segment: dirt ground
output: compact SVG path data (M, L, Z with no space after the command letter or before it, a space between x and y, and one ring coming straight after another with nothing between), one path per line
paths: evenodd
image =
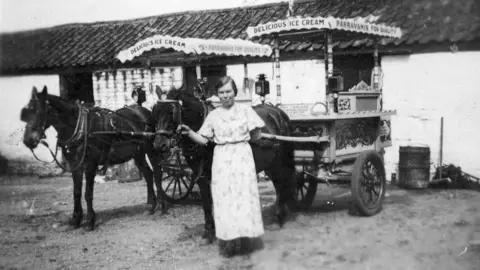
M309 212L293 215L284 227L279 229L272 222L272 205L276 197L270 182L261 182L260 186L266 231L264 238L265 248L249 256L238 257L228 260L219 256L217 245L201 246L197 245L203 226L203 214L200 206L194 204L182 205L171 205L167 215L156 214L151 217L142 213L146 210L146 187L144 181L129 183L109 182L95 185L94 206L97 213L97 229L92 232L85 232L82 228L70 231L65 224L72 211L72 180L67 177L41 179L34 177L11 178L5 177L0 182L0 269L270 269L274 270L291 269L447 269L480 269L480 250L467 246L475 221L480 215L480 193L473 191L410 191L389 187L383 211L375 216L366 218L349 214L348 208L349 194L348 189L319 187L317 199Z

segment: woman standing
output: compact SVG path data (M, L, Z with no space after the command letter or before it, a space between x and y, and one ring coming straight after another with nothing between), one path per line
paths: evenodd
M234 80L228 76L220 78L215 88L222 105L214 110L208 115L199 131L195 132L187 126L182 125L183 129L187 130L190 138L201 145L205 145L212 140L216 145L214 152L212 168L212 180L211 185L216 236L219 241L220 253L227 257L234 256L236 250L242 252L252 252L252 241L264 234L256 170L252 150L249 143L250 138L258 139L260 135L260 130L265 124L255 111L249 106L235 103L234 99L238 91Z

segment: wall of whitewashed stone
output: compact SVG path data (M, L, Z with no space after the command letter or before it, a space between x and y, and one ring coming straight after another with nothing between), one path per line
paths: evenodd
M133 89L140 84L146 92L146 102L142 105L150 109L158 99L155 90L157 85L166 91L170 90L174 87L178 89L184 84L183 68L179 67L157 67L152 69L120 69L115 71L107 70L94 72L92 76L95 104L94 105L114 110L129 104L133 102L131 96Z

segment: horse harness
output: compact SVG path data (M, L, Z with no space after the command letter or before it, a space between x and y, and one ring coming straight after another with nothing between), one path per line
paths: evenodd
M54 154L45 140L45 129L47 116L42 127L42 138L41 142L50 152L54 160L48 163L54 162L65 171L65 167L61 165L57 158L58 150L58 145L65 149L68 153L70 149L81 144L83 141L83 151L81 160L76 167L71 169L72 172L76 170L82 166L87 153L88 143L88 138L96 135L88 132L89 118L90 112L95 112L100 116L102 116L99 111L106 112L104 119L104 129L108 130L109 127L116 131L120 131L115 126L114 120L112 116L115 115L128 119L128 120L145 124L145 129L148 128L147 120L141 113L134 109L127 106L126 107L135 113L143 121L136 121L120 114L114 111L103 108L97 111L88 108L84 105L78 102L76 103L79 112L76 125L74 131L70 137L63 141L57 140L57 146ZM101 159L105 159L104 170L108 167L108 156L113 150L112 143L98 137L95 138L110 146L106 150L102 151L102 155ZM30 149L37 160L46 163L38 158L33 151L33 149ZM48 109L49 105L47 102L46 113L48 116ZM129 122L132 128L136 128L130 122ZM96 146L91 145L99 150Z

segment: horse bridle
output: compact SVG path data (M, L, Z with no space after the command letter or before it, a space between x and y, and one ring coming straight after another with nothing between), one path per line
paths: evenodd
M41 123L37 123L33 124L29 123L28 119L26 119L26 113L27 111L33 109L28 106L26 108L22 108L21 115L21 120L25 122L27 127L31 127L32 131L36 131L40 134L40 138L39 141L46 138L46 136L45 131L47 127L48 116L49 110L48 112L49 103L47 99L45 102L45 109L43 122L42 120Z
M171 104L174 108L174 118L176 118L176 124L181 125L182 123L182 111L183 105L181 100L175 100L166 99L157 101L159 103ZM180 135L181 131L177 130L171 131L166 130L161 128L157 125L155 128L155 134L158 135L162 135L168 137L173 137L179 135ZM176 110L178 112L176 116L175 114Z
M45 141L46 137L45 131L47 127L49 110L49 104L48 100L45 100L45 107L44 118L41 124L32 125L26 121L25 114L27 110L32 109L27 106L27 108L23 108L21 114L21 120L27 122L27 125L32 127L32 129L40 133L39 143L43 144L49 151L53 157L53 161L47 162L40 160L36 155L32 148L30 149L35 158L39 161L45 163L49 163L56 162L57 165L64 170L67 169L61 165L57 158L58 150L58 146L61 145L68 148L68 146L79 141L83 138L83 154L81 159L79 163L75 168L71 168L71 172L76 170L83 165L83 163L86 153L88 142L88 137L86 133L87 129L88 122L87 118L88 112L81 104L77 103L79 113L76 126L74 131L72 135L66 140L61 142L57 139L57 144L55 148L55 153L51 150L47 142Z

